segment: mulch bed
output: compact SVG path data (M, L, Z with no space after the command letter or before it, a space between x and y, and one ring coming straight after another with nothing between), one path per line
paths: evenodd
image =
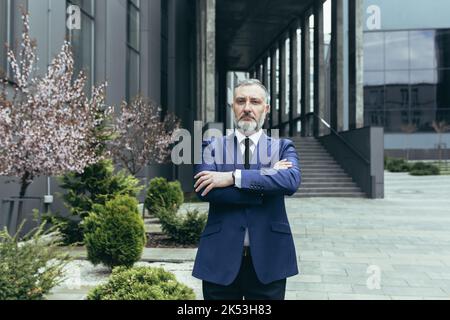
M158 233L147 233L147 236L148 240L146 246L148 248L196 248L199 246L195 245L184 245L177 243L168 236L164 234Z

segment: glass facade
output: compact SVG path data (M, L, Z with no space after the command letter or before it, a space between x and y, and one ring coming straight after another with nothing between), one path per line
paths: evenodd
M95 73L94 72L94 42L95 22L94 15L95 17L94 0L71 0L66 2L68 6L72 5L76 5L80 7L81 15L81 29L68 30L68 36L73 48L75 63L75 72L84 71L87 76L86 92L90 93L94 80Z
M7 58L6 49L4 45L8 42L8 0L0 0L0 74L6 71L7 65Z
M140 90L140 5L139 0L128 0L127 13L128 13L127 22L127 82L126 91L127 101L129 101L139 94Z
M419 132L434 132L432 125L433 121L445 121L450 124L450 29L440 29L436 30L425 30L366 32L364 38L364 88L365 110L365 125L384 126L386 133Z
M168 39L169 35L168 34L169 22L168 9L169 11L168 4L169 0L165 1L161 1L161 98L162 114L164 115L167 110L168 106L168 56L169 52Z

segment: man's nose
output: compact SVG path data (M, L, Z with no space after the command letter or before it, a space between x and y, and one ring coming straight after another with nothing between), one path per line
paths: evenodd
M247 112L252 112L252 110L251 105L249 100L247 100L244 106L244 111Z

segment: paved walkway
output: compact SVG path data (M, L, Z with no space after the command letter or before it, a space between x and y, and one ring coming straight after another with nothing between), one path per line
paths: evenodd
M301 274L288 279L286 299L450 299L450 176L426 177L413 177L406 174L397 174L385 173L385 200L316 198L312 199L287 199L286 203L295 241ZM202 299L201 282L190 275L196 250L188 249L147 249L142 259L153 266L161 266L175 273L179 280L194 288L198 299ZM75 291L62 287L55 289L52 299L81 299L89 288L82 288ZM190 206L206 208L205 204L194 204Z

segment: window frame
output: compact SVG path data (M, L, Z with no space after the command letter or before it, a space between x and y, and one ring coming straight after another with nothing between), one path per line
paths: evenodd
M140 76L141 58L141 44L140 33L141 19L140 0L127 0L127 35L126 44L127 48L126 59L126 98L128 102L134 97L130 97L131 89L130 85L131 75L131 51L138 56L137 63L139 74L137 78L138 80L137 93L140 94L141 90L141 80ZM131 32L130 28L131 24L130 17L131 19L130 11L131 6L138 14L138 31L138 48L131 44ZM137 1L137 4L134 2Z
M91 87L95 84L96 79L95 74L96 62L95 29L96 18L95 20L96 10L95 1L91 2L92 4L92 13L88 12L81 6L75 3L71 0L66 0L66 11L69 5L75 5L79 7L81 15L81 19L80 23L82 23L82 19L84 14L90 20L92 24L91 37L91 50L90 54L91 60L90 62L92 67L91 68L89 76L91 80ZM66 34L68 39L72 46L73 35L72 34L73 30L68 29ZM90 88L87 88L89 91L90 93Z
M12 27L12 23L11 0L5 0L6 6L5 14L6 16L6 30L4 30L5 36L6 44L10 45L12 42L12 34L13 30ZM0 43L0 48L4 53L4 60L0 62L0 70L4 71L4 76L8 79L12 78L11 77L11 71L8 65L8 57L4 43Z

